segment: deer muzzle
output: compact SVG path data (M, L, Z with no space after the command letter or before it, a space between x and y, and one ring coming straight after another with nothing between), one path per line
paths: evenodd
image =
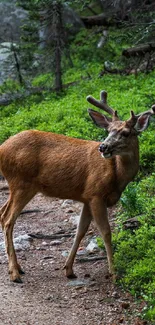
M99 146L99 150L100 152L102 157L106 158L110 158L112 155L112 154L109 150L109 148L107 144L103 143Z

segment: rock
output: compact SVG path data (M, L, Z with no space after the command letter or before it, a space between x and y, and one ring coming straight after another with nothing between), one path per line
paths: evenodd
M2 84L10 75L10 69L11 71L11 77L15 78L15 75L13 71L13 62L14 58L13 57L13 53L11 49L13 45L15 48L16 44L14 42L13 44L10 42L2 42L4 43L0 43L0 84Z
M120 298L120 296L117 291L114 291L111 295L112 297L116 299Z
M104 29L106 30L103 30L102 35L97 45L97 48L101 48L104 47L104 46L106 43L107 42L108 30Z
M14 239L14 246L15 250L22 251L20 250L25 250L30 247L31 243L34 240L31 237L26 234L22 235L21 235L15 238ZM4 251L5 249L5 244L6 243L2 242L0 244L0 250Z
M80 217L79 215L72 215L69 220L75 225L78 225Z
M68 199L63 201L61 206L63 207L61 208L67 208L73 204L73 200L70 200Z
M25 235L21 235L14 239L14 245L16 250L24 250L30 247L30 246L33 241L33 239L29 236L26 234Z
M84 280L80 279L82 280L78 279L74 279L76 280L72 280L67 283L67 286L76 287L82 287L89 284L89 280L83 279Z
M92 253L101 250L99 248L95 237L93 237L88 245L87 244L86 250L90 253Z
M43 246L48 246L48 243L44 241L42 243Z
M87 251L84 249L79 249L77 252L77 256L86 255L87 255Z
M62 244L62 241L60 240L54 240L50 242L51 247L52 246L56 246Z
M64 257L67 257L69 253L67 252L69 251L63 251L61 255Z
M17 7L13 1L7 1L3 2L0 2L0 10L1 14L0 25L0 40L10 42L11 38L15 42L20 40L20 34L21 36L20 28L26 20L28 16L28 12L23 9L19 7Z
M79 15L71 8L67 5L65 3L64 8L63 16L64 24L70 26L70 30L72 34L75 34L79 32L81 28L84 28L84 24L81 19Z

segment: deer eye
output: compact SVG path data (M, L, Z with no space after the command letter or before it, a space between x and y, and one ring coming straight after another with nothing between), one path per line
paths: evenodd
M128 137L130 134L131 133L127 130L123 130L125 131L122 131L121 135L125 137Z

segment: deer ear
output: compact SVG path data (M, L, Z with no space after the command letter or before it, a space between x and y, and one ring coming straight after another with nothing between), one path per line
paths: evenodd
M150 114L144 114L139 117L135 126L135 128L137 132L141 132L143 131L148 127L149 123Z
M106 117L102 114L98 112L91 109L88 109L88 112L94 123L98 126L105 129L108 129L110 122L112 121L111 118L107 117Z

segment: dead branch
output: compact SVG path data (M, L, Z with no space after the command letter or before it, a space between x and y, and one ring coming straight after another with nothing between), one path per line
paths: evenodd
M39 209L33 209L31 210L24 210L20 213L21 215L25 214L29 214L34 213L43 212Z
M49 235L48 235L41 233L31 233L27 235L31 237L31 238L42 239L51 240L56 239L60 239L64 237L67 238L73 237L76 234L72 232L66 233L62 232L64 233L57 233Z
M95 16L97 15L85 17L82 16L81 19L83 22L86 28L92 28L94 26L110 26L115 25L117 24L118 26L118 20L117 20L114 18L110 18L106 16L104 15L106 14L98 14L100 15Z
M93 256L89 257L91 256L87 257L78 257L76 258L77 262L83 263L86 262L90 262L94 261L92 262L96 261L106 259L106 256L102 256L96 255L98 256Z
M136 47L132 47L132 48L125 49L122 51L122 55L128 57L126 58L132 57L143 56L147 53L150 52L148 53L155 51L155 43L149 43L147 44L143 44Z

